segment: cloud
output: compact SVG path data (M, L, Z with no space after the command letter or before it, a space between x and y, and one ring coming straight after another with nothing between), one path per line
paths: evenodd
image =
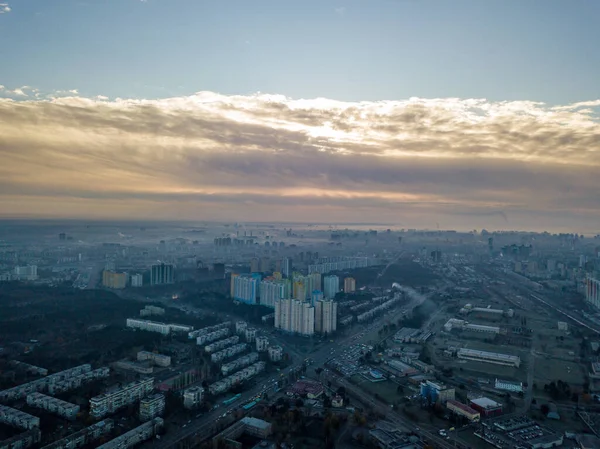
M322 98L297 100L278 95L227 96L211 92L153 100L86 98L73 89L46 99L0 99L0 209L11 214L58 214L62 216L103 216L118 218L183 218L196 219L383 222L420 226L438 222L444 227L575 227L581 232L600 223L600 178L600 125L596 101L552 107L536 102L492 102L481 99L409 99L401 101L343 102Z
M3 14L11 12L12 10L8 3L0 3L0 14Z

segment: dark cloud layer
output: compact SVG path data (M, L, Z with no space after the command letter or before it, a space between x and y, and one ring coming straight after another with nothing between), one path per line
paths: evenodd
M600 222L600 125L596 111L600 101L551 108L539 103L449 99L412 99L404 101L345 103L325 99L293 100L278 96L226 96L205 92L193 96L160 100L115 100L68 97L28 101L0 100L0 208L8 214L33 214L53 203L58 216L76 216L98 211L116 218L135 218L157 213L162 203L166 215L184 206L189 219L189 204L198 205L198 218L243 220L247 214L259 214L266 220L285 216L306 221L378 221L364 212L388 218L404 217L411 223L436 217L467 226L474 217L498 227L532 226L540 216L571 216L572 226L590 230ZM131 217L123 217L128 203Z

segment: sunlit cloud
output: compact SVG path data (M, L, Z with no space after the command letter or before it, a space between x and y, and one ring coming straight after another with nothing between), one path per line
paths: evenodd
M11 12L12 10L8 3L0 3L0 14L5 14Z
M0 100L0 209L9 214L41 213L54 204L53 214L145 218L251 219L306 221L425 222L432 219L453 225L478 220L492 228L534 225L586 226L600 222L600 179L600 127L597 100L553 107L537 102L491 102L484 99L430 99L412 98L402 101L344 102L328 99L293 99L278 95L227 96L212 92L156 100L110 99L104 96L82 97L77 90L62 91L42 100L29 96L20 100L6 87L0 94L13 97Z

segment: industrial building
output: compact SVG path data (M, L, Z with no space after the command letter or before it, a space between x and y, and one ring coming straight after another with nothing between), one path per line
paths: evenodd
M221 371L223 375L227 376L236 371L252 364L259 360L259 353L253 352L232 361L228 363L222 365Z
M498 320L505 316L510 317L514 316L514 309L509 309L506 311L498 309L493 309L489 306L485 308L483 307L473 307L472 304L467 304L462 308L460 309L459 313L464 314L473 314L477 316L485 319Z
M219 362L229 357L231 357L241 353L245 351L249 346L245 343L240 343L229 347L217 352L211 354L211 362L215 363Z
M193 331L193 326L183 325L173 323L169 324L147 320L138 319L132 318L127 318L126 325L128 328L144 330L145 331L161 333L163 335L168 335L173 332L174 333L181 333Z
M237 344L239 341L239 336L236 335L225 339L214 342L204 347L206 353L212 353L223 349L230 346Z
M471 324L465 320L461 320L453 318L450 318L444 326L444 329L448 332L453 330L470 331L485 333L494 334L500 334L500 328L498 327L481 325Z
M47 376L6 390L0 391L0 401L23 399L29 394L35 392L42 392L49 391L55 385L74 376L77 376L91 371L91 365L85 364L56 373Z
M520 357L516 356L477 350L464 348L460 348L457 352L457 357L461 359L495 364L509 366L519 367L521 362Z
M171 365L171 357L169 356L151 352L147 351L139 351L137 354L137 361L150 361L158 366L166 367Z
M265 362L258 362L232 374L221 380L214 383L209 386L209 392L214 395L228 391L232 386L244 381L263 371L265 367Z
M196 339L196 345L203 345L206 343L210 343L216 340L229 336L230 332L229 328L224 328L206 334L197 336Z
M188 337L190 340L195 339L199 336L211 333L218 330L228 328L232 325L230 321L226 321L226 322L192 331L188 333Z
M268 338L263 336L258 336L260 337L256 337L256 350L259 352L263 352L267 351L269 344L269 340Z
M277 362L282 360L283 356L283 349L280 345L277 345L273 346L269 346L268 351L269 359L273 362Z
M524 391L523 382L513 382L499 379L495 379L495 389L511 392L519 393Z
M184 390L183 395L183 404L186 409L194 409L202 403L204 396L204 388L197 386L193 387Z
M2 405L0 405L0 423L7 424L7 425L21 429L27 430L35 428L39 428L40 421L39 417L34 416L16 409Z
M444 384L427 380L420 384L420 396L428 401L433 404L439 402L443 404L447 401L455 399L455 389L449 387Z
M33 407L40 408L70 420L75 419L80 410L80 406L63 401L59 399L36 392L27 395L27 404Z
M140 420L144 421L148 421L156 417L162 416L164 412L165 408L165 395L157 393L141 399L139 407L139 414Z
M479 397L481 398L471 399L469 402L470 407L480 412L481 417L491 417L498 416L502 414L502 404L485 397Z
M90 399L90 415L96 418L101 418L120 409L121 408L136 402L153 391L154 385L153 377L135 381Z
M0 449L26 449L32 446L37 443L41 441L41 432L39 428L35 427L24 432L18 434L8 439L0 440Z
M470 422L478 422L480 419L480 413L476 410L458 401L454 400L448 400L446 403L446 407L455 414L466 417Z
M70 435L41 448L44 449L73 449L85 446L98 439L111 433L114 428L114 423L112 419L105 419Z
M164 422L161 418L157 417L152 420L142 424L139 426L112 440L98 447L97 449L127 449L151 438L157 434L163 426Z

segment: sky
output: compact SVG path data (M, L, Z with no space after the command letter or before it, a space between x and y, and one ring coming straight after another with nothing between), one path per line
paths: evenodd
M162 0L0 0L0 203L0 217L260 221L387 223L399 227L521 229L592 233L600 232L600 50L600 1L518 0L495 1L465 0L232 1Z

